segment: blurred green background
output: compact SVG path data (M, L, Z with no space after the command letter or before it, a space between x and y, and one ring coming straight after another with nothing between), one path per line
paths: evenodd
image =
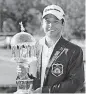
M12 92L16 91L16 63L15 63L11 60L12 56L11 57L10 41L13 35L21 31L20 29L19 22L23 21L22 22L25 28L25 32L27 32L33 35L37 40L44 36L44 33L41 27L42 12L43 12L44 7L50 4L56 4L62 7L66 15L65 16L65 26L63 36L69 40L70 41L80 46L81 46L82 49L84 54L83 62L85 62L85 0L0 0L0 92Z

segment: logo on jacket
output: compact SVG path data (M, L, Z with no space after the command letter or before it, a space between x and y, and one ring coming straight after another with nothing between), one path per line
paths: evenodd
M53 64L52 67L52 71L51 71L53 75L57 77L63 74L63 65L61 64L56 63L58 64Z

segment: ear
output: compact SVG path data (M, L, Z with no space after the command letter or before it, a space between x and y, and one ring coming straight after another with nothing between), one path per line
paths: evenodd
M65 23L63 23L62 26L62 31L63 31Z

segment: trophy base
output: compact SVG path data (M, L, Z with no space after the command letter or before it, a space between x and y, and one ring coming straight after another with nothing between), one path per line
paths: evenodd
M16 81L17 85L17 89L23 90L27 90L31 87L29 86L33 84L33 80L31 79L27 80L18 80Z
M31 94L32 86L32 85L31 83L29 89L17 89L17 91L12 94Z
M18 89L17 91L12 94L29 94L29 91L27 90Z

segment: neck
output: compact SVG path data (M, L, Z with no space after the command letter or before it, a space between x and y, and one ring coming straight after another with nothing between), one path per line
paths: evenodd
M49 47L53 46L60 37L58 38L49 38L51 37L46 36L46 38L45 42L48 47Z

